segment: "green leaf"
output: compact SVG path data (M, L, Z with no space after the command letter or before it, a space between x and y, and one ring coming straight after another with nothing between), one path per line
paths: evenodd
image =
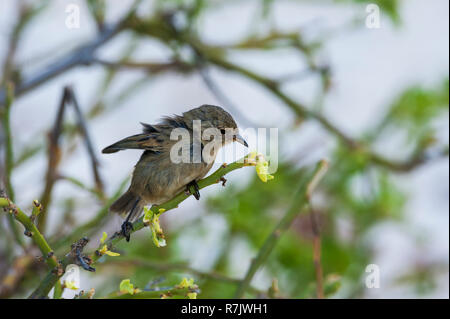
M130 281L130 279L125 279L121 281L119 288L120 292L125 293L129 293L127 294L133 295L135 292L134 286Z
M100 243L103 244L104 244L105 240L106 242L107 237L107 233L105 232L104 231L100 240Z

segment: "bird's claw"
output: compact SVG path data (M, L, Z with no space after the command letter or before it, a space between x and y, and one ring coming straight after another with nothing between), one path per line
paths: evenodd
M133 226L131 222L127 221L126 221L122 224L121 229L121 233L125 238L128 243L130 240L131 231L133 230Z
M200 193L199 191L200 189L196 181L195 180L186 185L188 186L185 187L187 188L186 191L187 194L192 194L198 201L200 198ZM194 191L191 190L191 187L193 187Z

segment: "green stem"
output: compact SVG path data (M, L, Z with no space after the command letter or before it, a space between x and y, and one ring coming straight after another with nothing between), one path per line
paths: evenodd
M15 195L11 180L12 170L14 166L14 157L13 150L11 129L10 122L10 114L11 106L13 101L13 97L14 87L12 83L6 83L6 100L5 106L3 110L2 123L3 128L5 137L5 173L4 180L5 184L6 192L9 198L13 201L15 200ZM16 225L12 216L8 216L8 222L11 230L16 241L21 247L25 249L25 243Z
M141 291L136 293L132 295L127 293L125 293L118 291L112 293L102 298L105 299L153 299L160 298L165 295L172 300L174 296L177 299L181 298L186 299L186 294L192 291L188 288L178 288L174 287L174 288L162 290L150 291Z
M25 227L26 231L36 245L42 253L43 257L46 261L48 265L52 268L52 271L59 266L58 262L56 258L53 254L53 251L42 234L41 234L36 226L30 218L19 208L12 203L8 198L0 197L0 208L3 208L8 211L11 216Z
M13 148L12 143L12 138L10 122L10 112L13 99L13 94L14 88L12 83L8 83L6 89L7 97L4 109L4 113L2 117L5 137L5 185L7 194L10 199L14 201L15 197L14 191L11 180L11 176L14 160Z
M61 282L58 280L55 285L54 288L53 299L61 299L63 291L63 288Z
M142 258L128 258L124 257L119 259L112 259L109 265L129 265L142 267L156 270L161 272L174 271L179 271L184 273L188 273L205 279L236 285L241 284L241 278L236 278L230 277L217 272L212 271L212 272L201 271L191 267L185 263L165 263L155 262ZM249 290L256 295L267 295L267 291L260 290L249 285Z
M258 270L265 262L279 240L281 236L290 226L299 213L307 206L313 188L310 185L316 186L318 181L318 177L322 177L328 167L328 163L323 160L318 165L315 171L302 180L295 194L290 207L278 224L267 238L257 255L252 261L246 275L239 286L235 294L234 298L242 298L247 289L249 288L251 281Z

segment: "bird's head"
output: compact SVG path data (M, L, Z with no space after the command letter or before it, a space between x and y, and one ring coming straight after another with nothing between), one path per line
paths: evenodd
M230 114L219 106L209 105L203 105L193 109L182 114L186 123L192 124L196 120L200 120L201 124L202 136L209 135L213 135L215 130L222 137L223 145L235 141L242 144L248 148L248 144L240 134L236 122Z

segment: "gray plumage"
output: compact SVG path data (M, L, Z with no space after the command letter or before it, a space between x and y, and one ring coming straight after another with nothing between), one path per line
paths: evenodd
M170 150L177 140L170 140L172 129L181 128L188 130L192 137L194 120L201 120L202 131L208 128L216 128L223 132L228 128L237 130L237 126L232 116L220 107L211 105L203 105L181 114L163 118L160 123L153 125L143 123L143 133L131 136L121 140L103 149L102 153L111 153L128 149L142 149L144 152L134 168L131 184L127 192L112 204L109 210L122 214L131 213L126 221L137 219L145 205L154 204L159 205L169 200L184 189L191 182L196 182L204 177L212 167L213 162L207 163L202 160L200 163L173 163L170 158ZM247 144L237 132L233 139L247 146ZM208 142L201 140L202 145Z

